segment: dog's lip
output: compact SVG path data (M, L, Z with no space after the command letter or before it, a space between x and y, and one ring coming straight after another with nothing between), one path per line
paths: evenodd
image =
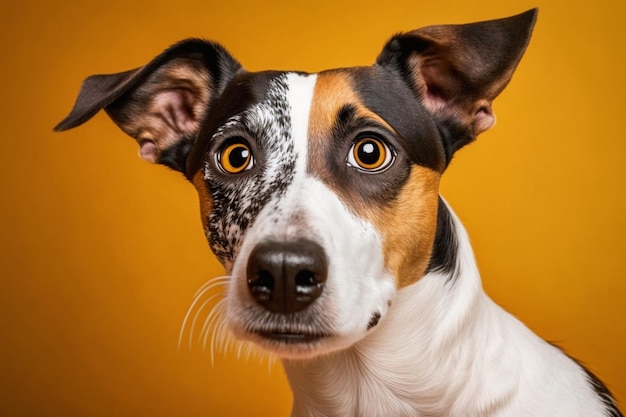
M303 344L315 342L330 336L323 333L321 333L275 330L269 330L267 331L261 331L255 332L261 337L272 341L290 344Z

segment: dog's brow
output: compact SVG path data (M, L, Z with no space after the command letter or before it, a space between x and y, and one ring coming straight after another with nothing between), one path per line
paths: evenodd
M396 136L397 134L394 128L381 117L365 107L352 104L346 104L337 111L337 115L335 121L335 125L334 129L338 129L344 127L348 127L354 129L363 129L370 128L383 129Z
M384 119L372 112L371 112L364 108L360 108L352 104L346 104L337 111L334 125L332 130L339 136L344 138L349 138L350 132L362 129L371 129L382 130L394 136L398 136L393 128Z

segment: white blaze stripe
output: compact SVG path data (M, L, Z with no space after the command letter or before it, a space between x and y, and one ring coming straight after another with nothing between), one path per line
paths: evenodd
M296 155L296 162L295 171L297 174L306 172L307 153L308 141L308 131L310 112L312 104L315 85L317 79L317 75L302 75L294 73L290 73L287 77L288 90L287 95L288 104L289 102L292 130L292 138L294 142L294 147Z

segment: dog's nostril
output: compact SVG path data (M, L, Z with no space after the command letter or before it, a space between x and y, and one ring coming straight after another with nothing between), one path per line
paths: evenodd
M308 270L304 270L297 273L295 278L296 288L297 289L309 287L319 285L316 281L315 273Z
M248 286L254 298L261 302L265 302L270 300L272 292L274 288L274 278L270 272L266 270L259 270L255 276L248 276Z
M299 311L305 308L317 299L322 293L327 275L327 261L323 249L316 243L306 240L299 240L290 242L279 242L267 241L261 243L255 247L250 255L247 268L247 282L250 294L259 304L271 311L282 313L291 313Z
M320 296L324 285L324 280L320 281L319 277L312 271L304 270L297 273L295 279L295 288L297 300L300 303L309 303Z

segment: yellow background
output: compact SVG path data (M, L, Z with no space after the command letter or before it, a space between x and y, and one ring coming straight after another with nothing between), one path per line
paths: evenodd
M280 366L257 360L237 360L236 354L216 355L214 367L201 348L177 350L178 330L196 289L209 278L221 273L202 236L195 192L180 175L138 160L136 145L101 114L85 126L64 134L52 134L51 129L70 110L82 78L94 73L117 72L142 65L167 46L190 35L221 41L249 69L299 69L313 71L331 67L370 64L391 33L436 23L459 23L506 16L539 5L540 15L531 45L510 85L496 102L497 126L457 155L443 181L442 192L464 221L473 240L486 288L492 297L546 339L557 343L603 378L622 402L626 402L626 242L626 160L624 67L626 63L624 3L618 0L420 1L317 1L312 3L247 1L4 1L0 3L1 99L2 140L0 155L0 415L13 416L287 416L292 400Z

